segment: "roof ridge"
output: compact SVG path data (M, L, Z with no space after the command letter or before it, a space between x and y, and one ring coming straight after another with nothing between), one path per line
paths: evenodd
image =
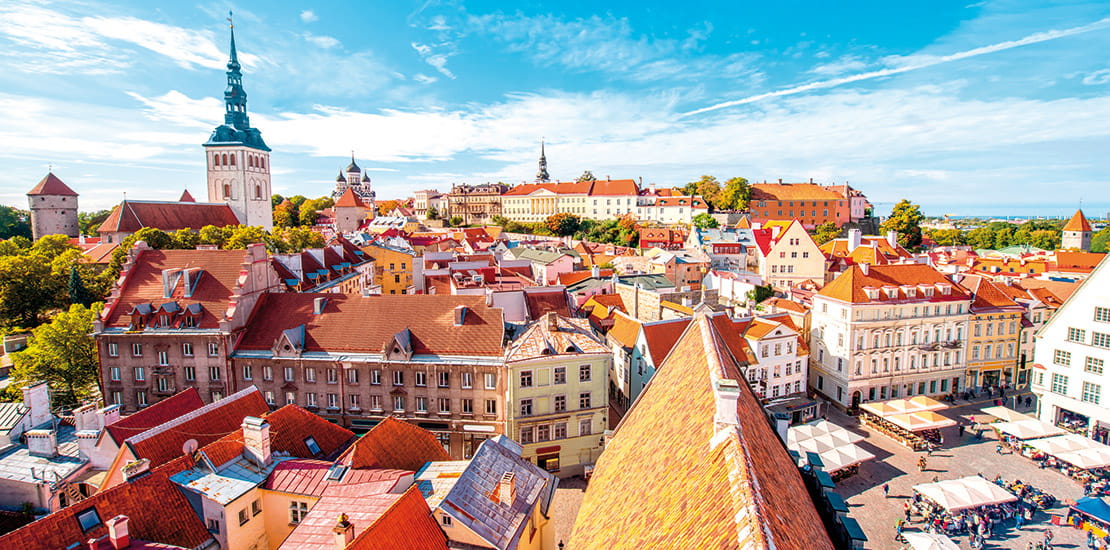
M130 437L124 441L132 443L144 441L155 435L169 431L170 429L238 400L243 398L252 393L261 393L257 386L252 385L222 399L205 405L202 407L165 423Z

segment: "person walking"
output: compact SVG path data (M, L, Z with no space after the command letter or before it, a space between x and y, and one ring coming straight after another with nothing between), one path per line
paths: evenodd
M927 460L925 456L921 456L918 462L919 471L923 472L926 470L927 466Z
M893 540L899 541L901 540L904 527L904 521L900 517L896 522L896 534Z
M889 491L890 489L889 484L883 484L882 489L884 494L884 498L890 497L889 496Z
M904 511L905 519L907 523L911 522L911 509L908 501L904 503Z
M1015 514L1015 527L1018 531L1023 527L1024 519L1024 510L1018 510Z
M959 437L963 437L965 432L965 428L962 424L958 426L958 431Z

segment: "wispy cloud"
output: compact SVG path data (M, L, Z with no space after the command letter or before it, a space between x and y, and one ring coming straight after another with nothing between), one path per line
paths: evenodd
M810 72L821 76L834 76L846 73L859 71L867 68L867 64L860 56L848 55L831 62L819 65L813 68Z
M412 42L411 46L420 56L424 62L436 69L438 72L450 79L455 79L456 77L452 71L447 67L448 58L455 54L453 44L449 43L450 42L431 45L417 42Z
M307 32L302 35L305 40L321 48L328 49L336 47L341 44L339 40L331 36L323 35L315 35Z
M307 9L300 12L299 16L302 22L309 23L314 22L318 20L318 16L312 9Z
M685 116L696 115L736 106L754 103L773 98L794 95L822 89L832 88L846 84L890 76L993 53L1099 30L1110 26L1110 18L1105 18L1092 23L1061 30L1053 30L1035 33L1019 39L997 43L943 56L919 55L886 58L887 63L895 66L845 77L815 82L720 103L685 113Z

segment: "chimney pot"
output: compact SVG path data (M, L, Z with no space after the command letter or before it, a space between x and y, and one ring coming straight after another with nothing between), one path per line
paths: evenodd
M29 409L31 424L33 428L51 421L52 417L50 410L51 404L49 392L49 385L45 382L40 382L22 387L24 406Z
M316 316L322 314L324 309L326 305L327 299L326 297L316 297L313 302L313 312Z
M121 550L130 547L130 540L128 524L129 518L124 515L119 515L107 521L108 534L108 538L113 550Z
M241 426L244 440L244 453L249 459L262 466L269 465L271 458L270 424L259 417L246 416Z
M850 253L860 246L862 241L862 233L860 229L856 228L850 228L848 231L848 252Z
M38 429L26 431L25 434L29 452L32 456L49 457L53 457L57 455L57 442L55 430Z
M345 513L341 513L337 518L337 522L333 530L335 541L335 546L336 550L344 550L354 539L354 527Z
M498 501L503 505L510 508L515 500L515 474L512 472L505 472L499 481L498 488Z
M782 178L778 178L778 183L781 184L783 183L783 179Z

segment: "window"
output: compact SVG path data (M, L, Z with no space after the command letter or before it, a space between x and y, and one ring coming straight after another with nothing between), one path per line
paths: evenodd
M1102 307L1094 307L1094 320L1098 322L1110 322L1110 308Z
M451 412L450 399L448 398L438 398L438 412L441 414L448 414Z
M142 390L136 392L136 401L139 406L145 406L148 404L147 399L146 392Z
M295 380L294 371L294 367L284 367L284 381L291 382Z
M553 425L553 438L557 440L560 439L565 439L567 436L567 422L560 422Z
M426 387L426 371L417 371L414 373L415 379L415 385L419 387Z
M546 424L536 426L536 440L540 442L550 441L550 426Z
M493 415L497 414L497 401L494 399L487 399L485 402L486 408L485 406L486 414Z
M533 373L530 369L521 371L519 376L520 382L519 384L521 388L529 388L533 386Z
M101 524L101 521L95 508L90 508L75 515L82 531L87 531Z
M249 516L246 507L238 511L238 515L239 525L242 526L246 524L249 520Z
M120 367L110 367L110 380L115 381L120 381L121 377L121 372Z
M214 402L222 400L223 396L222 392L218 391L214 391L210 392L210 394L211 399L209 401Z
M262 512L262 505L260 499L257 499L252 502L251 507L252 516L256 516Z
M196 381L196 372L195 367L188 366L183 367L184 379L187 381Z
M262 368L262 379L268 381L273 380L272 371L272 367L268 365L264 365Z
M533 413L533 403L531 399L522 399L520 402L520 416L531 416Z
M586 409L591 408L591 394L588 392L584 392L579 395L580 400L579 409Z
M337 369L329 368L326 372L326 380L328 384L334 384L338 383L338 376Z
M338 395L333 393L327 393L327 407L330 409L338 409Z
M209 377L210 381L219 381L221 378L221 372L220 367L214 366L209 368Z
M469 372L462 372L461 375L461 387L465 389L471 389L473 386L473 373Z
M585 364L587 365L580 365L579 370L579 378L580 382L586 382L591 380L591 376L592 374L591 369L591 365Z
M244 365L242 369L243 377L244 380L253 380L253 370L251 365Z
M190 357L194 356L193 348L191 343L182 343L182 352L183 356Z
M264 391L265 401L268 405L273 405L275 404L274 400L274 396L272 391L266 390L268 391Z
M592 434L592 423L589 418L579 419L579 436L584 436Z
M1100 400L1100 393L1101 389L1100 385L1087 382L1083 382L1082 388L1081 401L1091 403L1098 404Z
M530 426L525 427L521 427L520 432L520 443L527 444L534 443L534 427Z
M1066 395L1068 382L1068 377L1060 374L1052 374L1051 383L1051 392Z
M493 373L485 373L484 376L484 385L485 389L496 389L496 375Z
M1087 357L1085 360L1084 371L1100 375L1103 374L1104 361L1102 359L1091 357Z
M349 385L350 384L359 384L359 370L352 368L346 370ZM370 384L381 384L381 375L380 370L370 370Z
M451 516L446 515L442 515L442 524L445 526L451 526L452 524Z
M450 372L438 372L438 387L445 388L449 387L450 376Z
M214 534L220 534L220 523L217 519L209 518L207 521L207 527L208 531Z
M109 356L114 357L118 357L118 343L109 343L107 346L107 352Z
M1067 341L1073 342L1084 343L1085 341L1085 330L1072 327L1069 327L1067 331Z
M394 412L404 412L405 408L405 400L404 396L393 396L393 404Z
M208 356L219 356L219 347L218 343L212 342L208 344Z
M1058 350L1054 350L1053 361L1054 364L1064 366L1070 366L1071 353L1067 351L1056 349Z
M1105 333L1093 332L1091 345L1098 347L1105 348L1110 348L1110 334Z
M122 405L122 392L118 391L111 391L111 404Z
M310 392L305 394L305 402L307 407L317 407L317 394L314 392Z
M138 343L134 343L132 346L132 355L135 357L142 357L142 344Z
M396 386L400 386L404 385L404 372L399 370L393 372L393 384Z
M290 524L297 525L307 515L308 509L308 502L290 501Z
M566 411L566 395L558 395L554 397L554 412L562 412Z
M554 367L554 384L566 384L566 367Z
M427 413L427 398L423 396L416 396L415 399L415 412L420 413Z
M145 381L145 367L134 367L134 381Z
M473 408L473 400L468 398L466 399L462 399L461 402L462 414L468 414L472 415L474 413Z
M360 410L360 394L349 394L349 409L354 410Z

